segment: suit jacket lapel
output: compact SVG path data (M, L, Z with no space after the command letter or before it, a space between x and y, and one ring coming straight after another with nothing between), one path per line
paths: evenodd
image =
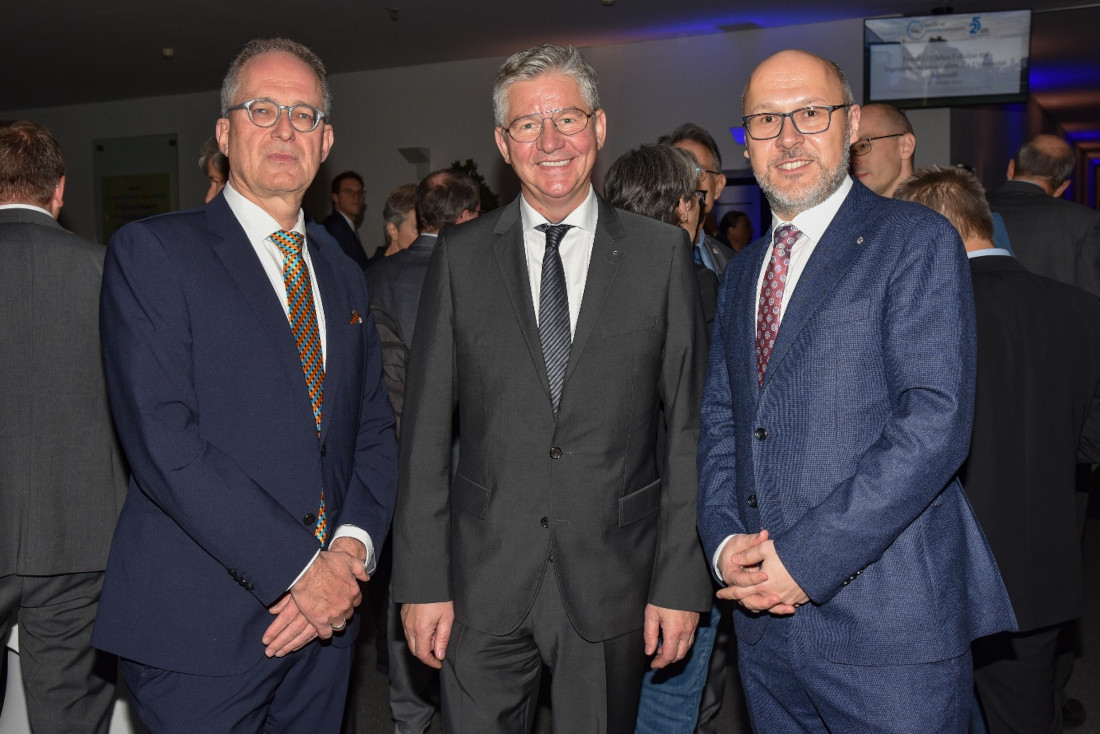
M624 236L624 231L614 208L598 196L598 211L597 226L577 325L570 350L570 356L565 378L567 384L598 321L614 280L619 260L619 247Z
M284 306L280 301L241 226L222 196L218 196L206 207L209 232L215 238L211 245L216 255L239 288L245 302L249 304L259 331L267 336L272 348L273 359L280 366L291 392L303 394L307 410L310 404L299 355L286 315Z
M521 333L531 355L533 366L546 393L549 405L550 396L548 380L540 342L531 294L529 274L527 267L518 197L503 212L495 228L496 240L492 247L500 272L502 281Z
M767 238L763 238L758 245L751 245L739 257L752 257L752 265L739 270L739 281L733 289L735 303L732 311L735 321L730 327L734 340L726 342L734 347L730 350L737 360L738 374L744 374L751 382L750 388L744 392L752 397L754 406L759 400L760 385L757 378L756 355L756 322L759 298L758 281L764 259L769 253Z
M763 387L767 384L806 323L833 293L836 285L862 251L861 227L857 216L865 189L857 183L845 199L807 263L798 281L782 319L774 347L770 357Z

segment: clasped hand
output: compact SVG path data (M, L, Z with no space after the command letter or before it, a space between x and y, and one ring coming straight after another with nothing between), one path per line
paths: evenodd
M365 568L366 551L362 543L350 537L341 537L332 542L328 551L322 551L312 564L298 580L269 610L275 617L262 637L267 657L281 657L302 647L316 637L326 639L332 636L334 626L342 629L363 599L358 582L370 580Z
M790 575L775 551L774 543L769 537L767 529L758 533L736 535L727 542L720 553L718 567L727 586L716 593L719 598L735 600L749 611L770 613L776 615L789 615L794 613L797 607L809 601L808 597Z

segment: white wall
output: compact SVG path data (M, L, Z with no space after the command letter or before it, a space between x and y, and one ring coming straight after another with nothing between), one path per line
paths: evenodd
M507 202L518 192L516 180L501 160L493 140L490 91L500 57L333 75L335 144L305 202L315 216L324 217L329 211L328 187L332 176L348 168L359 171L366 180L367 215L360 233L369 251L381 238L381 212L385 197L395 186L416 180L416 169L397 152L402 147L429 148L432 169L448 166L453 160L473 158L492 188ZM608 140L596 171L597 182L614 158L643 142L650 142L683 122L692 120L710 131L718 141L725 169L746 169L742 146L737 145L727 129L740 125L740 93L751 71L765 56L787 47L800 47L833 59L845 69L858 100L862 89L862 23L859 19L785 28L744 31L588 48L583 51L600 76L601 102L608 114ZM68 165L67 199L61 222L80 234L93 237L92 139L171 132L179 133L181 207L200 205L207 184L196 163L200 144L213 133L218 104L216 90L211 92L97 104L0 112L0 119L34 119L52 130L64 150ZM918 137L918 165L950 161L948 111L922 109L911 114Z

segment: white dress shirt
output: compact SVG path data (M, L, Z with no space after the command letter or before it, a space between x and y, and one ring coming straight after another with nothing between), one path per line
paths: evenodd
M545 233L535 228L542 224L564 224L573 225L566 232L558 248L564 269L570 318L571 336L574 336L586 282L598 217L598 201L594 190L590 185L589 194L582 203L560 222L550 222L538 212L521 196L520 209L524 240L524 245L536 322L538 321L541 288L542 268L546 244Z

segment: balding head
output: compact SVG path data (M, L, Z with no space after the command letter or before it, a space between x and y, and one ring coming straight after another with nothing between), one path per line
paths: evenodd
M1040 134L1027 139L1021 146L1013 160L1009 163L1007 177L1011 180L1025 180L1039 185L1052 196L1060 197L1069 184L1068 179L1075 166L1075 158L1072 148L1062 139L1054 135Z
M849 147L857 135L860 112L852 103L851 91L842 71L834 62L804 51L788 50L769 57L754 70L742 98L746 124L746 153L756 178L774 212L786 221L824 201L842 185L848 174ZM790 114L798 110L801 129Z
M892 105L881 103L871 103L860 107L860 139L852 146L851 174L878 195L891 197L900 182L912 175L916 141L911 125L903 112Z

